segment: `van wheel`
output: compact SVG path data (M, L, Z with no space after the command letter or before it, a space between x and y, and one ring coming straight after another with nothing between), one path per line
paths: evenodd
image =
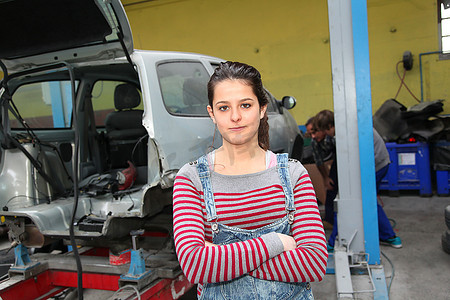
M294 144L292 150L291 156L290 157L299 161L301 161L303 153L303 149L304 143L303 138L301 135L297 135L296 140L295 138Z

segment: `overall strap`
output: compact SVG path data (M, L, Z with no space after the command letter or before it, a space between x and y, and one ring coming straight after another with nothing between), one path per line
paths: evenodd
M212 188L210 173L210 171L207 160L206 154L198 159L196 166L197 170L202 186L205 204L207 216L207 221L209 221L217 219L217 215L214 198Z
M293 190L290 178L288 164L289 163L288 154L284 153L282 154L277 154L277 169L281 182L282 187L285 195L286 206L286 210L289 215L289 221L293 221L293 212L295 211L294 196Z

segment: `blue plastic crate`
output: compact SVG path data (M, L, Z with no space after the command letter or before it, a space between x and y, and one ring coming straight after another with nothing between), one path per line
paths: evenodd
M443 171L437 170L436 173L436 180L437 190L437 194L441 196L444 196L449 194L450 184L450 172L448 171Z
M397 192L401 190L419 190L421 196L427 196L432 194L429 149L427 143L418 142L416 143L407 144L387 143L386 144L390 157L391 163L387 174L380 185L380 189L385 190L393 191Z

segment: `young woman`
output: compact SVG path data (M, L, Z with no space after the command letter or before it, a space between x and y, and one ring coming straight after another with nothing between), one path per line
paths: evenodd
M173 204L175 245L181 267L190 282L198 283L198 299L313 299L309 281L320 281L325 273L327 256L325 237L312 184L304 167L297 161L287 159L287 155L276 155L269 150L268 126L266 109L268 101L262 85L260 74L255 68L245 64L234 62L221 63L208 82L209 114L222 136L223 144L220 148L183 167L175 179Z

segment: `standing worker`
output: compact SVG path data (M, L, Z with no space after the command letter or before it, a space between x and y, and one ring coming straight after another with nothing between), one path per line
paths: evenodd
M326 270L327 256L325 236L312 184L304 167L297 160L288 160L287 154L276 155L269 150L268 126L266 109L268 101L265 95L259 72L251 66L235 62L221 63L208 82L209 114L222 136L223 145L218 149L201 157L197 161L184 165L177 175L174 186L173 206L175 247L182 270L190 282L198 283L197 293L200 299L313 299L309 281L321 281Z

